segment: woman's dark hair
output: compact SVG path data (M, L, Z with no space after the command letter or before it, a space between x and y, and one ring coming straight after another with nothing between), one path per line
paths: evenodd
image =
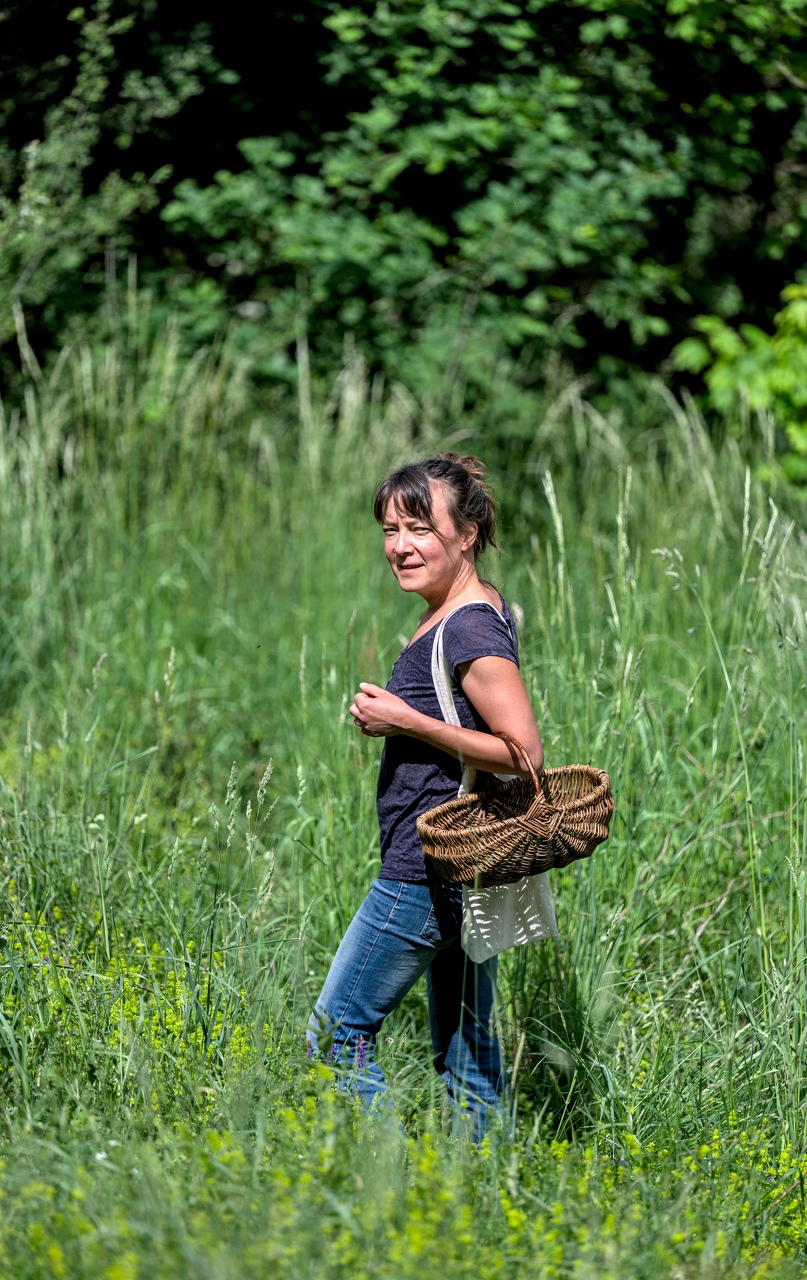
M382 524L390 498L394 500L396 506L433 529L432 484L439 483L445 486L449 514L455 529L465 533L473 524L478 527L473 549L476 560L488 546L499 547L495 537L496 511L491 486L486 482L484 465L475 457L446 452L404 466L390 473L381 481L374 496L373 511L377 521Z

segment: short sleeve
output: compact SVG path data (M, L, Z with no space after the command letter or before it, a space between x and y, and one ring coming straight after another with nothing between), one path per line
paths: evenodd
M513 621L502 616L493 608L482 604L473 604L460 609L447 623L443 640L444 654L451 680L456 682L456 669L463 664L480 657L491 656L503 657L519 665L518 644Z

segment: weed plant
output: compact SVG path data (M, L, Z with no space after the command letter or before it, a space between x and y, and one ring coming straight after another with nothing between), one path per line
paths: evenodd
M25 411L3 419L0 440L0 850L4 893L0 1021L3 1213L0 1260L15 1277L331 1276L730 1277L802 1275L807 1243L805 1093L807 869L804 739L807 542L744 467L736 442L713 446L693 409L658 397L665 427L631 446L570 388L549 413L517 468L498 479L512 527L506 554L486 566L520 617L523 666L551 765L588 760L609 769L617 804L610 841L589 860L552 875L561 939L508 953L501 964L499 1011L515 1124L471 1151L450 1140L440 1083L430 1067L424 993L417 988L386 1025L383 1056L402 1128L365 1120L303 1047L304 1024L336 945L378 866L374 787L380 745L356 735L346 709L360 678L383 682L418 613L389 579L369 507L374 482L388 464L457 437L421 427L402 388L383 395L354 354L325 395L309 385L303 349L298 424L257 409L225 344L183 364L170 328L151 346L133 288L125 325L108 347L67 350L48 375L31 366Z

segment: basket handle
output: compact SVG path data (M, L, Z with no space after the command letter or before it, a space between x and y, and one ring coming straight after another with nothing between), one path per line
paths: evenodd
M505 732L498 732L493 735L511 744L522 758L528 769L535 791L536 797L543 800L543 793L541 790L537 774L533 764L524 747L517 739Z

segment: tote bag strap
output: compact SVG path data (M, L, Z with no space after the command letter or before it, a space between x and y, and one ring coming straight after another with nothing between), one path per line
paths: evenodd
M456 710L451 679L444 651L444 632L447 624L452 617L461 610L471 605L485 605L505 621L503 614L486 600L467 601L450 612L440 623L437 629L432 651L431 668L432 679L443 719L459 728L461 723Z
M461 722L456 709L451 678L444 650L444 633L447 623L456 613L472 604L481 604L490 608L505 622L504 615L487 600L467 601L450 612L439 624L432 649L431 669L432 679L443 719L456 727L461 727ZM468 793L473 787L476 776L476 769L463 764L463 774L459 794Z

